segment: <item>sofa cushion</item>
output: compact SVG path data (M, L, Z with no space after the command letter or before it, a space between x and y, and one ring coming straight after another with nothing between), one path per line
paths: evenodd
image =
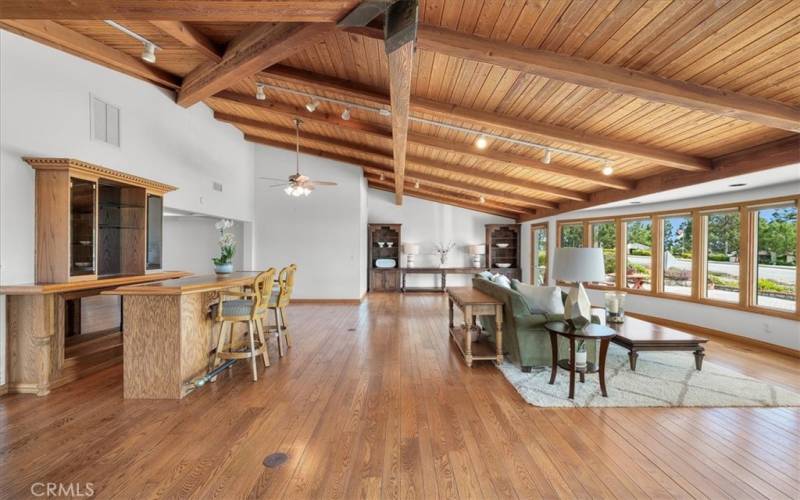
M223 302L223 316L227 317L242 316L250 315L252 311L253 303L251 300L228 300ZM217 313L218 304L213 304L211 310L212 317L216 317ZM266 308L262 308L257 314L262 314L266 312Z
M483 271L477 274L477 275L483 278L488 280L492 280L493 276L493 274L489 271Z
M512 289L511 284L511 282L507 276L499 274L497 274L493 277L492 281L498 285L508 289Z
M516 280L512 280L512 288L521 294L527 304L529 309L532 314L544 314L551 315L564 313L564 305L562 301L561 293L558 287L533 286Z

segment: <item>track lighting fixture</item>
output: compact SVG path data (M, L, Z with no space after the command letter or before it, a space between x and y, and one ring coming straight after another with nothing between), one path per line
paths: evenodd
M391 111L388 109L383 109L383 108L379 110L379 114L386 117L391 116Z
M349 109L350 108L345 108L341 114L341 119L346 121L350 119L351 117L351 113Z
M487 138L483 135L481 135L476 139L475 144L475 146L479 149L484 149L488 146L488 142Z
M141 57L144 61L151 63L156 63L156 53L155 55L156 46L149 42L144 43L144 48Z
M608 176L612 175L614 171L613 167L612 167L607 161L602 169L602 174Z
M479 199L479 203L482 204L486 203L484 202L486 201L484 196L482 195L480 195Z
M306 104L305 107L309 112L314 112L320 104L320 100L315 99L314 100Z
M257 83L256 84L256 94L255 96L257 100L261 101L266 100L266 96L264 90L264 84L260 82L259 82Z
M385 179L385 177L383 173L381 173L379 179L382 181L386 180Z
M419 181L416 181L414 185L415 189L419 189L420 185Z
M546 148L543 160L544 165L545 164L550 164L551 162L551 152L548 148L547 150Z

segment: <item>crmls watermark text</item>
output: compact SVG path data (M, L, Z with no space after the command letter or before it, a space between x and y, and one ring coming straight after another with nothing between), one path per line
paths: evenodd
M86 498L94 496L95 492L93 483L71 483L49 482L36 482L31 485L30 490L32 495L36 497L69 497L78 498L82 497Z

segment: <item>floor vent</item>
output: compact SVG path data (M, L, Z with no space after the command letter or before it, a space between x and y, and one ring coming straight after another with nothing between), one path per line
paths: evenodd
M288 455L285 453L274 453L269 455L264 459L263 464L265 466L268 468L276 468L280 466L285 463L288 459Z

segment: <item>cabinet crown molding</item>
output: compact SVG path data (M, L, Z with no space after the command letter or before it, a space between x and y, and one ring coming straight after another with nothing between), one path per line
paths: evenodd
M133 186L145 188L149 192L157 194L163 194L168 192L177 190L178 188L174 186L111 169L79 160L68 158L57 158L23 157L23 160L33 168L39 170L67 170L77 173L81 173L89 177L98 178L115 181Z

